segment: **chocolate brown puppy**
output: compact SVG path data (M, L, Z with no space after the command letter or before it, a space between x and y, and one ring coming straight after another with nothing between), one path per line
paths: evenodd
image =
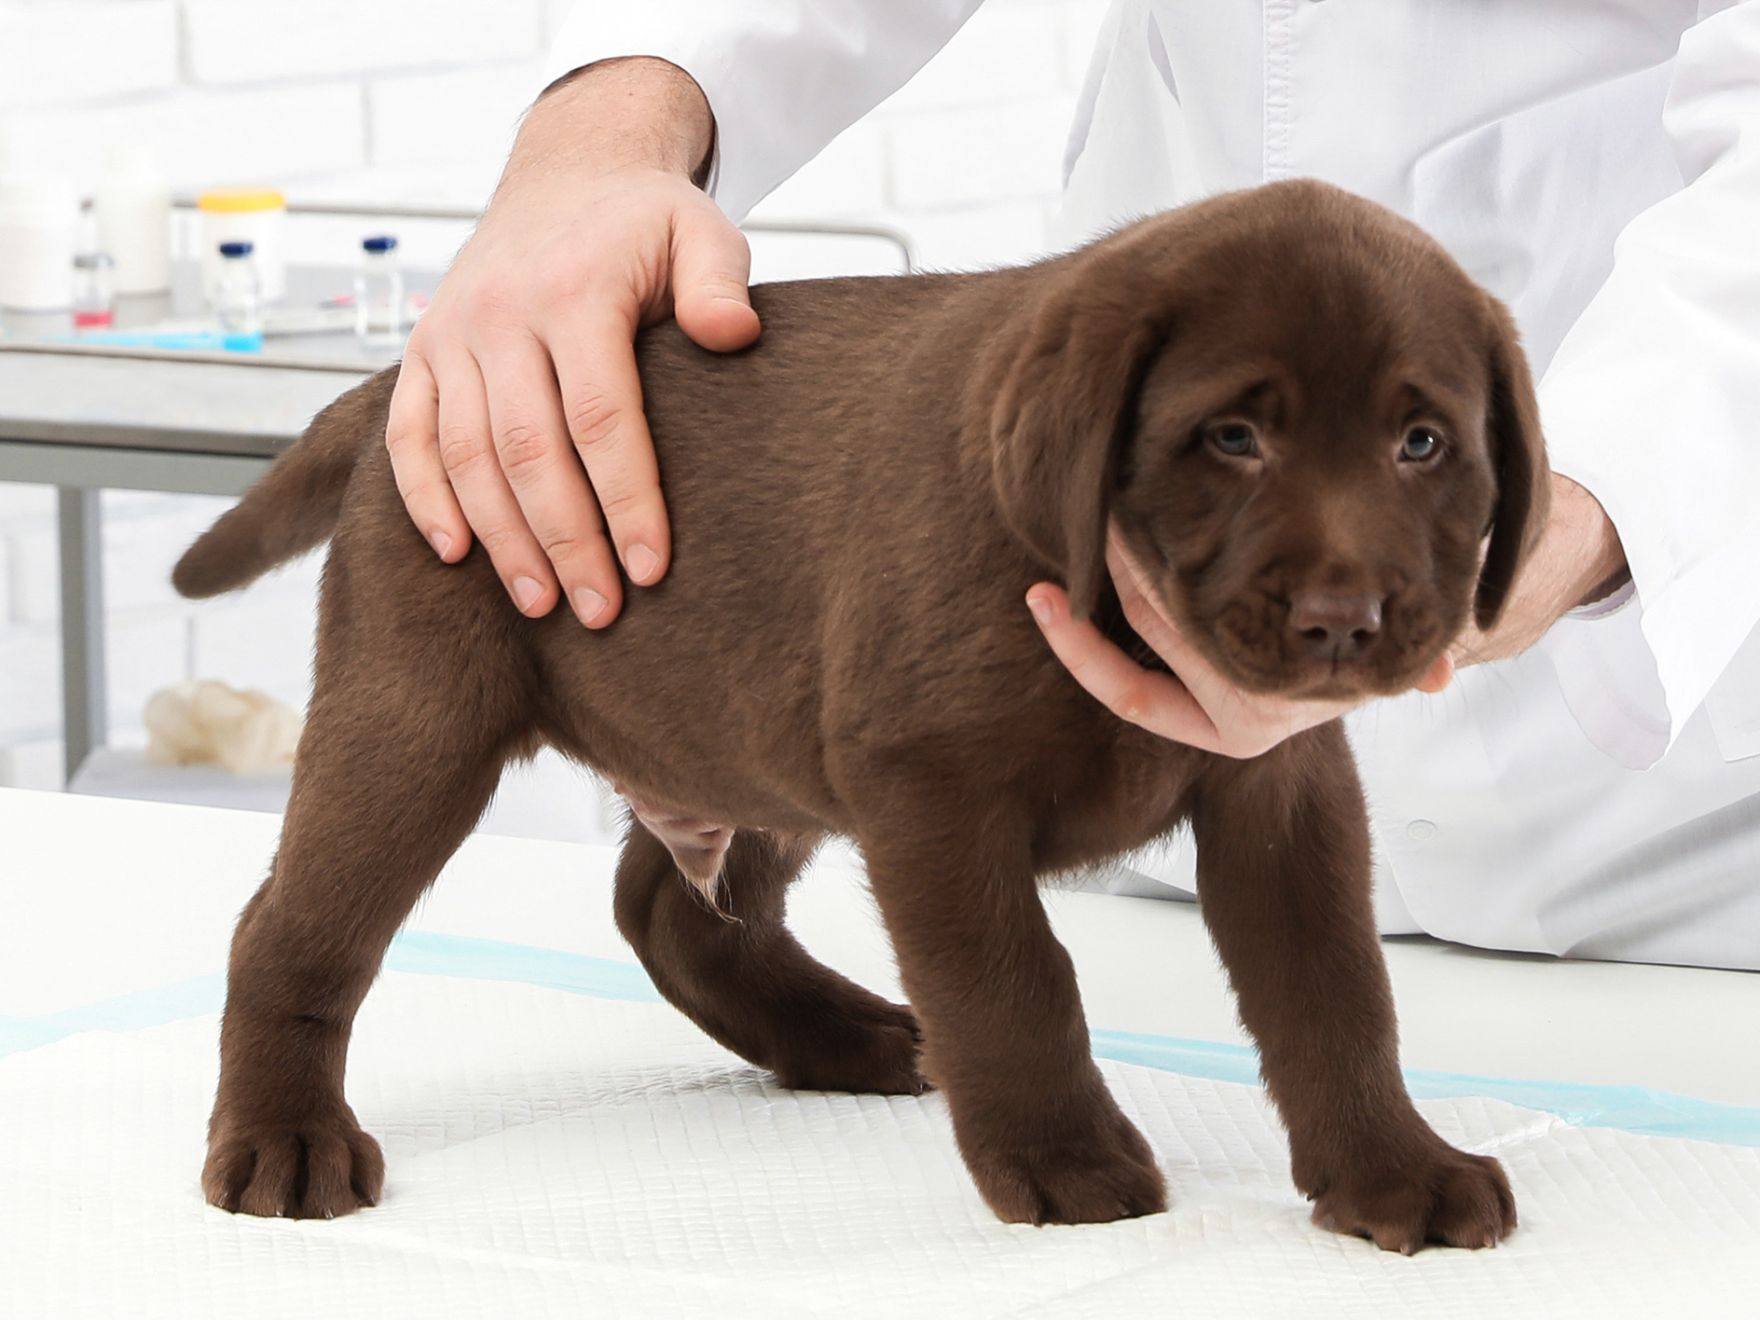
M1314 728L1254 760L1229 761L1151 736L1104 711L1056 663L1022 604L1028 585L1051 575L1131 645L1103 564L1109 519L1154 578L1161 601L1204 653L1245 688L1321 696L1405 689L1473 616L1490 624L1543 520L1547 477L1530 377L1506 312L1416 228L1321 184L1288 182L1157 216L1036 266L973 274L792 283L753 288L763 340L735 356L700 351L669 323L644 332L637 352L676 539L672 571L602 633L588 633L564 610L534 621L515 612L482 551L446 567L405 517L382 442L393 372L347 393L180 562L174 580L189 596L224 592L328 536L313 698L277 859L236 929L204 1188L215 1205L261 1215L334 1216L379 1198L384 1162L343 1095L349 1029L394 932L484 808L504 764L548 742L649 802L734 828L718 874L693 885L664 845L632 822L616 876L616 920L662 993L716 1039L794 1087L896 1093L942 1088L967 1167L995 1213L1011 1221L1105 1221L1163 1209L1164 1176L1096 1071L1070 960L1051 932L1036 887L1041 878L1130 850L1189 819L1198 850L1203 909L1290 1136L1294 1175L1321 1219L1395 1249L1493 1245L1516 1224L1512 1195L1497 1162L1451 1149L1414 1112L1398 1070L1395 1016L1371 910L1366 809L1340 726ZM783 924L785 891L828 833L859 842L913 1009L886 1002L811 959Z

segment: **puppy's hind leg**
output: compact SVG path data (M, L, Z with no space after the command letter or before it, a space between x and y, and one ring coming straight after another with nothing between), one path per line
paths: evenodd
M485 808L511 744L510 697L470 671L470 648L414 648L395 656L378 646L350 653L336 610L320 640L318 689L300 747L290 804L272 873L244 910L233 940L221 1037L221 1068L202 1183L208 1200L221 1208L258 1215L327 1218L376 1203L385 1167L377 1143L363 1132L344 1096L345 1061L353 1020L396 929Z
M664 996L721 1044L773 1072L790 1088L911 1095L927 1089L916 1067L918 1032L911 1011L880 998L818 962L796 941L783 922L786 891L804 865L816 841L736 830L725 855L715 904L681 874L668 848L632 819L617 872L615 906L617 925Z

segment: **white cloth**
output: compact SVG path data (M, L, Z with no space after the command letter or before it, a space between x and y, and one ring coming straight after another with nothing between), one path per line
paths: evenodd
M197 1180L216 1075L216 1015L87 1031L0 1060L0 1262L0 1315L64 1319L203 1320L218 1318L560 1317L891 1320L894 1316L1083 1318L1403 1315L1525 1318L1749 1315L1760 1281L1760 1149L1590 1126L1472 1094L1417 1103L1445 1139L1505 1163L1522 1224L1495 1252L1429 1250L1413 1261L1314 1227L1288 1173L1287 1138L1260 1087L1104 1061L1101 1072L1168 1172L1172 1205L1165 1215L1073 1229L1003 1225L985 1208L959 1160L943 1098L789 1092L709 1041L669 1005L594 998L517 982L388 972L372 988L350 1046L349 1101L389 1161L381 1204L334 1221L234 1217L204 1204Z
M1613 608L1565 621L1524 660L1467 673L1442 700L1400 699L1363 712L1353 724L1377 818L1389 912L1440 936L1505 948L1760 967L1760 495L1760 163L1760 0L1570 0L1486 5L1482 0L1262 0L1114 0L1086 81L1068 148L1061 239L1073 243L1120 221L1224 190L1302 174L1326 178L1413 217L1514 308L1540 381L1542 413L1555 469L1585 485L1605 506L1625 545L1634 587ZM651 0L640 6L577 5L552 48L555 73L615 54L657 54L696 76L718 120L719 149L711 188L736 217L913 73L977 8L973 0Z
M1046 906L1073 956L1102 1069L1162 1160L1173 1197L1169 1214L1107 1226L1035 1230L996 1222L960 1164L943 1099L784 1092L655 998L612 920L616 850L513 837L468 838L400 933L351 1033L347 1097L390 1163L381 1205L331 1222L235 1218L204 1205L198 1180L217 1067L216 1033L231 926L274 855L280 820L261 813L0 789L0 1317L35 1320L544 1317L1049 1317L1362 1317L1751 1316L1760 1275L1760 1057L1704 1043L1704 1023L1746 1024L1760 1016L1760 976L1587 964L1535 969L1524 958L1458 956L1428 942L1390 947L1410 1081L1421 1109L1447 1139L1503 1159L1520 1203L1521 1228L1493 1253L1427 1251L1413 1262L1314 1228L1289 1180L1287 1138L1267 1104L1195 914L1179 907L1054 894ZM821 858L790 897L790 926L826 964L887 996L900 995L892 951L858 873Z

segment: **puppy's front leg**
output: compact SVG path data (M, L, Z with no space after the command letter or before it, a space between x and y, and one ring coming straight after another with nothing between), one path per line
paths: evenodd
M1071 960L1052 933L1035 886L1026 822L989 823L974 829L948 819L949 794L929 808L888 810L890 826L862 835L874 892L893 942L903 981L923 1029L924 1072L947 1096L961 1153L986 1201L1002 1219L1015 1222L1102 1222L1159 1212L1166 1207L1165 1181L1144 1138L1118 1109L1092 1059Z
M1365 805L1341 726L1335 723L1298 737L1254 761L1218 762L1202 784L1194 817L1201 908L1234 987L1242 1020L1259 1044L1262 1074L1289 1130L1295 1183L1315 1202L1315 1221L1373 1239L1382 1248L1410 1253L1429 1240L1462 1247L1492 1246L1514 1228L1517 1217L1506 1177L1495 1160L1457 1151L1438 1138L1412 1107L1400 1073L1394 1006L1372 910L1369 842Z

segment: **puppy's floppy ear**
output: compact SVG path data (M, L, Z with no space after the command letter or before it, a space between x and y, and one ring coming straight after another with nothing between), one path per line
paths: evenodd
M1104 583L1106 526L1112 497L1131 441L1142 378L1167 337L1165 319L1149 316L1140 277L1130 274L1128 254L1101 247L1073 259L1033 308L1023 330L998 336L981 362L974 388L991 396L969 411L976 425L988 425L994 484L1004 522L1064 579L1074 617L1086 617L1092 611Z
M1489 354L1490 390L1487 429L1497 487L1490 541L1475 595L1475 621L1481 630L1489 629L1499 617L1515 579L1543 532L1549 511L1550 480L1531 372L1511 315L1499 300L1490 299L1492 327Z

